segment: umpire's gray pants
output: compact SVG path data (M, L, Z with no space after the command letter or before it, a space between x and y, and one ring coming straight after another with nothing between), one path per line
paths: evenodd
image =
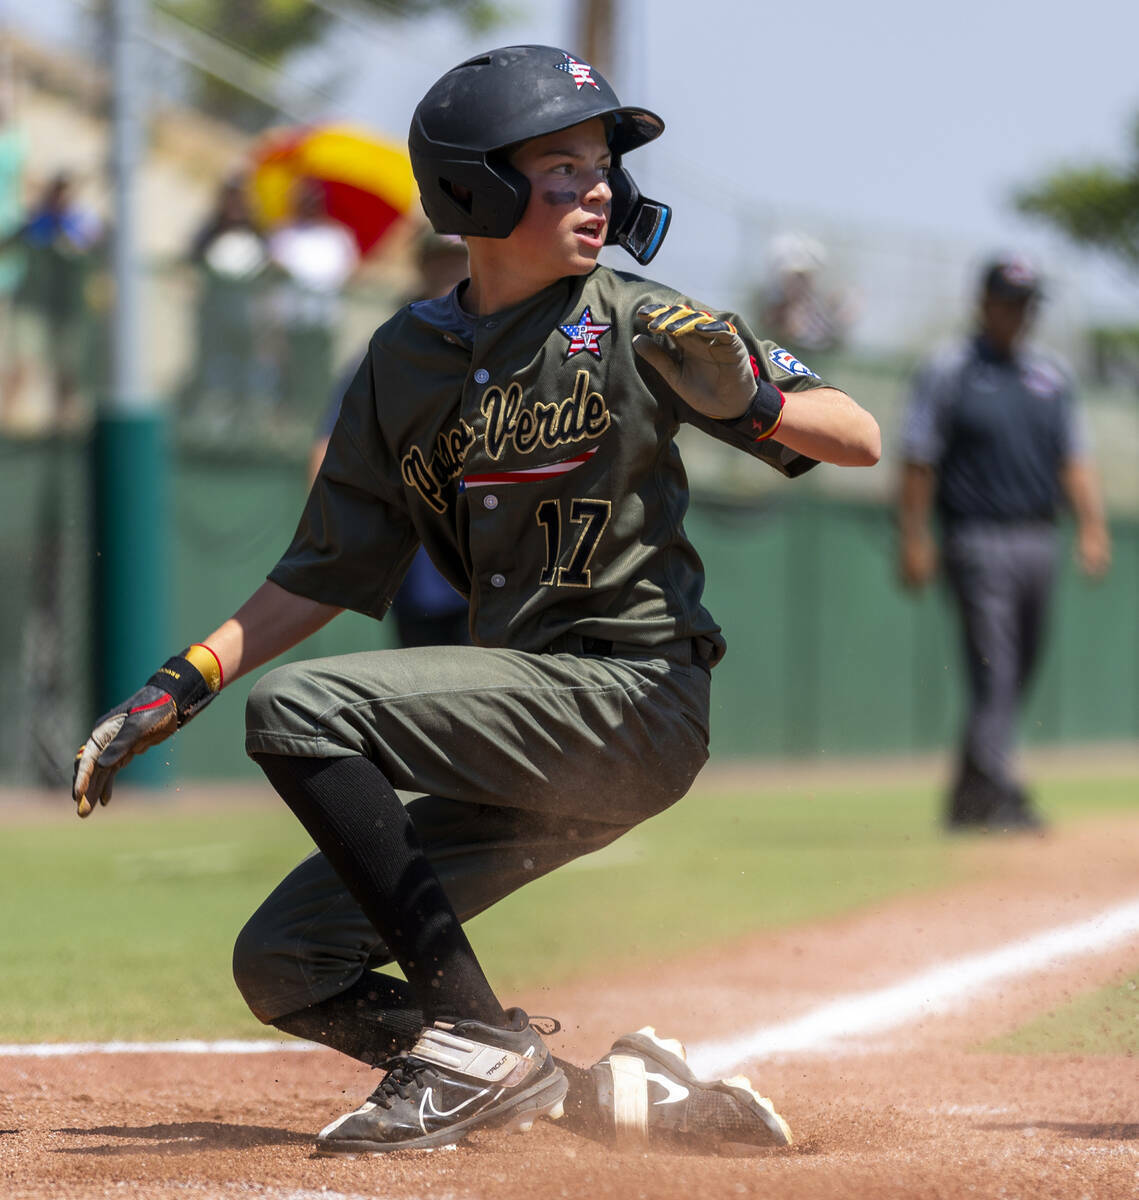
M1025 691L1038 661L1055 574L1057 555L1057 534L1051 523L977 523L959 525L947 532L944 548L945 571L960 614L968 689L968 706L961 746L962 761L1004 788L1015 788L1014 751L1016 724Z
M460 918L466 920L534 878L602 846L684 795L706 760L710 673L694 660L687 640L656 651L610 657L528 653L475 647L433 647L364 653L288 665L269 672L252 688L247 707L247 752L322 757L361 755L372 760L397 789L426 794L407 805L421 842ZM329 998L354 983L365 969L391 962L387 949L322 855L316 852L298 865L266 899L239 935L234 952L234 977L252 1011L265 1023Z

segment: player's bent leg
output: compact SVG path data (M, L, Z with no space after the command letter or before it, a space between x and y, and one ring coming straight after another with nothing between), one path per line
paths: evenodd
M392 962L389 951L325 857L316 851L295 867L258 907L238 936L233 953L233 976L245 1001L258 1019L288 1034L323 1044L371 1066L413 1044L424 1024L423 1015L406 983L374 969ZM606 846L624 832L627 826L549 817L543 814L460 802L425 795L407 805L424 849L457 913L464 922L527 882L573 859Z
M383 948L379 936L326 858L316 850L293 868L263 901L238 934L233 951L233 975L241 995L254 1015L265 1024L287 1013L302 1010L340 994L357 982L376 947Z
M457 853L431 856L457 912L464 913L457 892L469 888L470 914L535 876L613 839L617 832L667 807L685 793L707 756L708 673L690 660L687 643L674 655L668 647L631 661L559 653L547 655L469 648L384 652L283 667L262 678L249 697L246 749L260 756L360 756L376 764L394 787L458 796L481 811L477 828L526 814L538 824L508 830L497 846L491 838L471 855L456 837ZM420 1085L393 1068L391 1085L364 1106L368 1113L389 1108L380 1100L395 1088L392 1106ZM526 1121L532 1096L523 1096L518 1106L489 1114ZM488 871L487 851L501 869L504 852L511 868ZM549 854L524 852L527 837ZM452 1141L464 1130L447 1129L442 1136ZM561 828L564 836L552 839L548 830ZM414 824L423 836L418 812Z
M317 1153L328 1155L370 1153L433 1148L454 1144L478 1128L497 1128L526 1133L540 1116L561 1117L568 1081L521 1009L510 1009L508 1027L502 1028L470 1020L451 1024L439 1022L424 1030L412 1049L386 1062L386 1076L362 1106L331 1123L317 1137Z
M745 1076L713 1081L699 1081L686 1063L684 1047L678 1041L662 1038L649 1026L635 1033L622 1036L592 1069L601 1130L621 1147L667 1146L705 1152L748 1154L790 1145L793 1139L787 1122L775 1111L771 1101L759 1095Z
M392 787L374 763L360 756L325 758L257 753L253 757L339 875L404 972L427 1019L475 1018L494 1025L505 1016L437 875L426 856L410 818Z

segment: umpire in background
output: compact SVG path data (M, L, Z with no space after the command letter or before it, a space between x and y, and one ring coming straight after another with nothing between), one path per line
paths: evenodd
M1077 522L1077 560L1089 577L1103 576L1110 563L1110 543L1087 436L1067 374L1052 359L1023 344L1042 294L1039 279L1029 264L1011 259L991 262L981 277L977 328L974 335L930 358L916 377L902 435L903 472L900 501L900 571L903 584L917 590L936 574L939 557L930 522L936 508L944 573L961 620L968 685L968 712L945 820L950 829L1031 830L1043 825L1014 773L1013 756L1017 717L1040 650L1057 564L1057 516L1066 500Z

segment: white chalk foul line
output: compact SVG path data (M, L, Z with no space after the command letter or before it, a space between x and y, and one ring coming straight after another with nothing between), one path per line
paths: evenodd
M153 1043L125 1041L74 1043L0 1044L0 1056L52 1057L88 1054L141 1054L145 1053L190 1054L255 1054L277 1052L311 1051L320 1048L315 1044L301 1041L255 1040L235 1040L211 1041L187 1040Z
M1139 931L1139 903L1137 899L1084 921L1061 927L982 953L950 961L889 987L844 996L790 1021L762 1027L730 1038L689 1045L689 1062L696 1074L708 1078L727 1074L744 1063L777 1055L817 1052L833 1048L836 1042L884 1032L945 1010L997 981L1029 973L1065 959L1101 952ZM195 1054L248 1054L309 1051L320 1048L306 1041L250 1040L202 1041L184 1040L167 1042L0 1044L0 1056L50 1057L83 1054L166 1053Z
M894 985L839 998L790 1021L760 1027L734 1037L689 1046L689 1062L697 1075L706 1078L725 1075L747 1062L778 1055L817 1052L832 1048L841 1040L882 1033L942 1011L998 981L1039 970L1058 961L1100 952L1139 932L1139 898L1081 922L1055 928L1032 937L985 952L946 962Z

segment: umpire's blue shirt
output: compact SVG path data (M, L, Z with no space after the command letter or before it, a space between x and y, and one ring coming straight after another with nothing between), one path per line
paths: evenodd
M979 336L935 354L917 374L903 429L902 452L906 462L933 467L937 473L936 504L945 526L975 521L1054 521L1062 502L1061 471L1065 463L1086 453L1087 438L1067 373L1053 360L1034 350L1017 351L1012 357L999 355Z

